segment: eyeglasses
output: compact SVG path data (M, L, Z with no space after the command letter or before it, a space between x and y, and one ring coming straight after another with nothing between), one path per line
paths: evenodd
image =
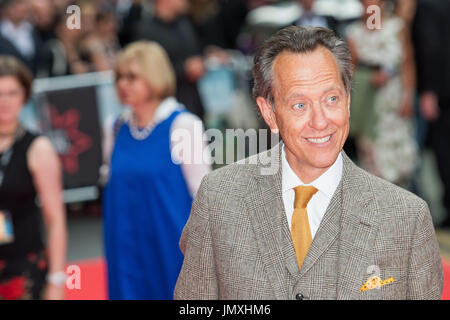
M140 78L141 76L135 73L130 73L132 72L126 73L124 73L116 72L115 77L115 81L116 83L123 79L124 80L128 82L133 82Z

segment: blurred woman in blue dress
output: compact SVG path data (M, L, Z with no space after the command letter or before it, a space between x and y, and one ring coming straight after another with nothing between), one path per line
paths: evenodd
M118 56L115 72L117 93L122 103L128 107L105 132L104 141L106 160L109 164L108 181L104 191L103 203L104 235L108 277L109 299L172 299L174 287L183 261L183 257L178 245L182 230L188 219L193 199L202 179L210 170L210 156L203 141L204 128L200 119L188 111L174 98L176 81L174 72L164 48L154 42L141 41L129 45Z

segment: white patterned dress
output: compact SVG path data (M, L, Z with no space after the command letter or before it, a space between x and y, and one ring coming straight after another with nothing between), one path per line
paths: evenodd
M401 116L400 111L403 92L402 82L400 76L400 69L403 56L402 44L400 35L404 24L400 18L393 17L384 19L382 29L378 30L368 30L361 21L350 25L345 36L352 42L357 53L359 62L368 65L377 65L393 74L389 81L383 86L376 90L374 101L374 125L375 135L371 145L374 168L368 168L374 173L391 182L402 184L408 181L417 165L418 157L418 150L414 135L414 130L412 120Z

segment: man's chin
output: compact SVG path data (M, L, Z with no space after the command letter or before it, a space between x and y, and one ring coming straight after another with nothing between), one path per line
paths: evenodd
M326 169L332 166L335 162L339 154L340 153L336 153L331 156L330 154L322 155L317 155L317 156L310 159L310 162L314 168Z

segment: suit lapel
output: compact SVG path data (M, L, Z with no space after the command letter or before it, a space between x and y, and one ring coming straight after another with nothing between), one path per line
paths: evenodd
M304 277L313 266L318 262L320 257L338 240L338 254L336 258L336 272L338 272L337 288L338 298L342 299L358 297L360 288L367 279L366 270L370 263L370 251L373 247L378 225L375 218L377 209L373 200L373 193L368 182L362 183L366 175L343 153L344 164L342 179L332 198L303 264L298 279Z
M378 223L377 214L378 210L371 185L367 174L353 164L349 158L344 153L344 175L342 181L342 213L340 221L339 246L339 251L337 263L338 279L337 299L355 299L360 297L360 289L369 276L367 273L367 267L373 263L373 255L371 251L374 247L375 238L378 230Z
M249 190L253 190L246 196L246 204L252 226L257 241L257 245L267 272L267 274L274 290L275 297L278 299L287 299L289 295L285 269L286 267L291 270L297 269L295 254L290 238L288 226L282 198L281 176L282 178L281 162L275 174L269 175L260 174L261 166L255 166L255 172ZM276 161L280 161L281 149L279 144L270 150L278 155Z

